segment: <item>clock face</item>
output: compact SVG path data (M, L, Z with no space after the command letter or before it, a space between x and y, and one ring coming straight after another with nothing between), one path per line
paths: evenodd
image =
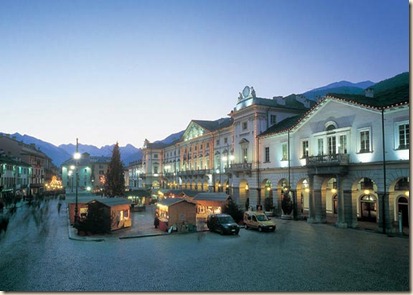
M244 98L249 96L250 94L250 87L249 86L245 86L244 91L243 89L243 94Z

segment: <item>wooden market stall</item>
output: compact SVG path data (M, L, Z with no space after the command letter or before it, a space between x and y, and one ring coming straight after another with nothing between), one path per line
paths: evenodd
M167 231L171 229L171 226L174 230L181 231L191 231L195 230L196 226L196 204L183 198L168 198L162 200L157 203L157 207L155 213L155 225L159 226L159 230Z
M105 232L109 232L123 228L130 227L132 226L132 220L130 210L130 200L123 198L103 198L101 199L96 199L88 202L88 214L87 218L90 222L92 219L97 221L101 224L102 228Z
M137 212L146 210L146 206L150 204L151 200L151 191L146 189L136 189L138 190L133 190L125 192L125 194L130 201L131 203L131 211L137 211Z
M86 219L88 211L88 204L86 203L82 203L78 202L78 221L83 221ZM74 223L75 215L75 211L76 203L68 203L69 215L70 224L73 225Z
M209 214L217 214L222 213L222 209L231 197L227 194L223 192L206 192L204 193L198 193L192 200L196 203L196 212L197 224L206 223L206 220Z

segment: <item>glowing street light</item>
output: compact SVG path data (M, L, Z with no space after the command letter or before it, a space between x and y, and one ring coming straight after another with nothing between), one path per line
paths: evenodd
M75 212L74 221L74 225L77 226L78 222L78 184L79 180L78 169L78 161L80 160L81 156L81 155L78 151L78 140L76 137L76 151L73 157L75 161L75 169L76 181L75 200Z

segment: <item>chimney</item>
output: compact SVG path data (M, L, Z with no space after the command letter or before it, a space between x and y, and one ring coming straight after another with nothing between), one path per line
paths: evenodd
M369 88L365 89L365 96L371 98L375 97L374 96L374 89L372 88Z

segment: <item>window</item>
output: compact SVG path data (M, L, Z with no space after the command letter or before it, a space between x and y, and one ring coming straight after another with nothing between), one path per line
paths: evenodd
M371 143L370 136L370 131L368 130L361 130L359 133L360 143L360 147L359 152L361 153L365 153L370 152L370 141Z
M270 162L270 151L269 147L265 147L265 162Z
M309 154L308 147L308 140L304 140L303 142L302 140L302 158L307 158Z
M339 143L338 152L340 154L347 154L347 136L345 135L340 135L339 139Z
M288 148L287 143L283 143L282 146L282 159L280 160L284 161L288 160Z
M218 138L216 141L216 145L219 146L220 144L220 140Z
M154 157L155 159L158 158L158 154L154 154Z
M270 115L270 126L274 125L275 123L276 125L276 115Z
M410 144L409 139L410 133L409 128L409 124L403 124L398 126L398 138L399 136L398 143L398 149L409 149Z
M242 130L247 130L248 127L247 122L243 122L242 125Z
M242 149L243 155L243 160L246 164L248 161L248 148L246 147Z
M224 139L224 144L227 144L228 142L228 138L226 136Z
M336 153L336 137L334 136L329 136L328 138L327 136L328 148L328 155L335 155Z
M323 140L324 139L320 138L318 140L318 155L323 155L324 153L324 147Z

